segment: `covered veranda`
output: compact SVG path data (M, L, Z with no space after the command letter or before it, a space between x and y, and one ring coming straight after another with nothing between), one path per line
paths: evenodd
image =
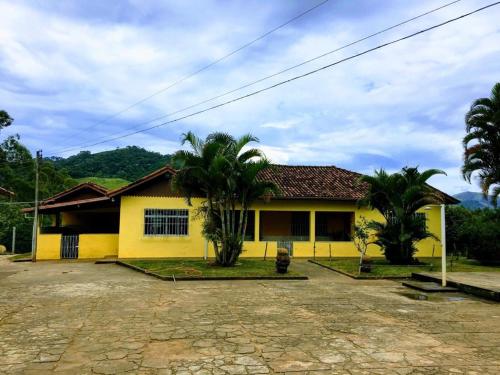
M44 255L36 256L38 260L46 258L51 259L92 259L118 256L118 242L120 209L118 204L107 197L96 198L45 205L39 208L40 220L39 218L38 252Z

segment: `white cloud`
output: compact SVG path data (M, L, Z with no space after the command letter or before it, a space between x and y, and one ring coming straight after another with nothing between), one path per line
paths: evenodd
M436 0L425 1L391 2L384 6L367 1L360 4L331 2L304 18L204 72L104 123L103 119L194 71L303 10L302 2L293 10L289 2L207 2L194 5L188 2L150 3L134 1L94 9L87 3L8 2L0 0L0 74L0 102L16 119L16 124L1 135L19 132L31 148L47 148L47 153L74 145L88 144L134 127L138 124L234 88L307 59L441 4ZM94 151L134 144L162 152L172 152L179 147L180 134L188 129L204 135L212 131L227 131L237 135L251 131L262 140L262 148L274 162L302 164L335 164L364 172L380 167L398 168L407 164L443 168L450 172L449 177L438 181L453 193L467 187L458 173L461 162L461 138L464 132L463 117L472 99L487 95L498 77L498 58L500 54L500 31L497 20L498 8L487 11L395 45L336 66L330 69L213 111L145 133L95 147ZM382 42L426 27L485 4L486 0L476 0L460 3L359 45L336 53L303 67L196 109L202 108L266 86L334 61Z

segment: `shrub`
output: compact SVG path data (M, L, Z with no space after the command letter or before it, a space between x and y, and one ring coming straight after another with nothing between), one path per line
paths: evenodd
M457 255L463 255L477 260L483 263L500 263L500 209L484 209L471 211L462 207L448 207L446 221L447 245L448 252Z
M491 263L500 264L500 209L484 209L484 210L476 210L466 224L464 229L468 236L469 256L483 263Z

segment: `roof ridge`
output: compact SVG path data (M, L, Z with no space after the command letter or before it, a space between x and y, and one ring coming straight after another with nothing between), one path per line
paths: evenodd
M337 165L306 165L302 164L298 165L282 164L271 164L271 166L283 167L300 168L318 168L316 169L323 168L327 168L340 170L359 175L363 175L361 173L344 168L336 166Z
M52 201L63 196L75 191L83 187L87 186L96 190L100 193L104 194L105 196L108 194L108 190L104 187L98 184L97 184L90 182L82 182L61 192L45 199L41 200L41 202L47 202Z

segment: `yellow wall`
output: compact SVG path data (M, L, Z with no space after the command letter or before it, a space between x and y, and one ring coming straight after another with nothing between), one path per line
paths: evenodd
M193 207L188 207L183 198L167 197L129 197L121 198L119 248L118 257L123 258L173 257L203 257L205 241L201 234L202 219L195 216L196 209L201 202L200 198L193 200ZM260 214L261 210L278 211L310 211L310 241L294 242L294 257L312 257L314 252L315 238L315 211L335 211L354 212L356 222L363 216L368 220L382 220L382 216L377 212L365 208L357 209L355 203L347 202L301 201L289 201L273 200L268 203L260 202L252 207L255 211L256 228L255 233L255 241L248 241L244 242L243 257L263 257L267 243L258 241ZM144 236L144 211L148 208L171 209L189 209L189 223L188 236L178 236L156 237ZM329 246L331 246L332 255L340 257L359 256L352 241L316 242L316 257L329 257ZM418 244L417 257L426 257L432 255L433 246L435 246L434 256L440 256L441 252L440 243L433 239L427 239ZM426 211L428 228L439 238L440 234L440 206L432 206L430 210ZM272 241L267 244L267 256L272 257L276 255L276 242ZM374 245L370 245L367 255L374 256L382 256L380 249ZM209 245L209 256L214 257L213 249Z
M107 257L116 257L118 254L118 234L81 234L79 237L78 259L95 259ZM39 234L37 242L37 260L49 260L60 259L61 234Z
M37 245L36 260L47 260L60 259L60 250L61 234L39 234L37 240Z
M201 234L202 224L202 219L196 217L195 212L201 201L200 199L193 199L193 207L188 207L183 198L157 197L130 197L126 196L121 198L120 221L119 250L119 258L175 257L202 257L204 253L204 245L205 241ZM144 235L144 210L148 208L165 209L189 209L189 215L188 236L168 236L164 237Z
M78 259L92 259L110 257L118 257L118 234L81 234L79 237L79 250Z

